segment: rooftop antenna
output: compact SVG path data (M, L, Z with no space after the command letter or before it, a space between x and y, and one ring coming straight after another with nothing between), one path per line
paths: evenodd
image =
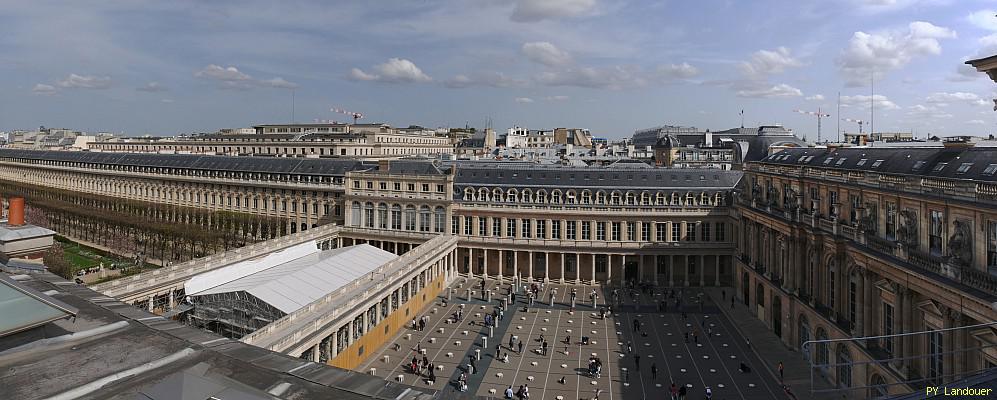
M840 99L841 101L840 90L837 94L837 115L841 116L840 109ZM840 128L840 119L839 119L836 124L837 136L837 141L840 142L841 129ZM860 124L860 134L861 132L861 122Z
M291 109L291 124L295 124L295 89L292 88L291 91L292 96Z

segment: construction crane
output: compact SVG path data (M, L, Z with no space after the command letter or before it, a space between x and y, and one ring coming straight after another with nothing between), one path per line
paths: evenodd
M817 142L819 143L821 139L821 119L827 117L831 117L831 115L823 113L819 107L816 112L806 111L795 109L792 111L799 113L807 115L815 116L817 119Z
M358 119L363 118L365 117L362 113L349 111L337 108L331 108L330 111L337 113L339 113L349 115L353 117L353 123L356 124Z
M841 120L849 122L854 122L858 124L859 130L859 134L863 134L863 125L866 121L856 119L846 118L842 118Z

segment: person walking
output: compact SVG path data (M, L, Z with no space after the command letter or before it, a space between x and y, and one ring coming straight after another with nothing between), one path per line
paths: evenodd
M677 397L681 400L685 400L687 394L687 390L685 385L684 385L679 388L679 397Z
M670 388L670 396L671 400L677 400L679 391L677 385L673 382L672 381Z
M656 381L656 375L658 370L656 366L656 363L652 363L651 370L652 380Z
M784 366L782 361L780 361L777 366L780 377L780 381L784 381Z
M522 354L523 350L523 342L521 341L519 342L518 343L518 354Z
M640 355L635 355L634 361L635 363L635 371L639 371L640 369Z

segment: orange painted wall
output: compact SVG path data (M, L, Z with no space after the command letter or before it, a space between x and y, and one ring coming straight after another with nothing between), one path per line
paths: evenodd
M445 274L441 273L437 278L429 282L423 289L380 322L371 330L367 332L359 339L346 348L333 359L328 362L329 365L346 369L355 369L365 361L370 355L375 353L396 335L398 331L410 323L412 319L419 317L418 313L428 304L432 303L441 292L445 283ZM362 347L363 353L359 352Z

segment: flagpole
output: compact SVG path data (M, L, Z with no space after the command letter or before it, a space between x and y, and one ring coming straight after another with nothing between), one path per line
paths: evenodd
M741 121L741 128L744 128L744 110L742 109L740 113Z

